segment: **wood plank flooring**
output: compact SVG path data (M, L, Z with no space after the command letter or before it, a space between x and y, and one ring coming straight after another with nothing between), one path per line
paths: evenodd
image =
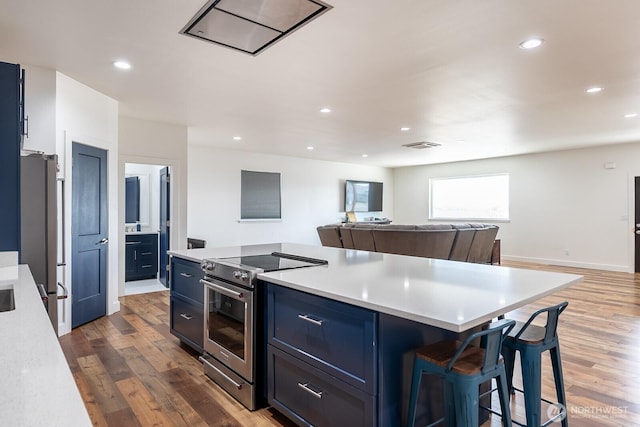
M120 312L82 326L59 339L94 426L212 426L225 427L248 426L293 426L291 422L272 408L249 412L205 376L196 354L169 333L169 293L165 291L122 297ZM506 315L517 320L526 320L535 309L569 300L568 309L562 314L559 329L570 425L575 426L640 426L640 283L640 275L592 270L512 263L502 265L579 274L585 276L585 281ZM543 396L555 401L552 373L548 357L543 357ZM522 396L517 395L510 406L515 419L524 420ZM499 426L501 420L494 416L484 426ZM520 385L519 365L515 367L514 384Z

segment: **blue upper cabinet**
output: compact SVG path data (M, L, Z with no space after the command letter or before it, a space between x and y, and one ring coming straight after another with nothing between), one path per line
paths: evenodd
M20 246L20 141L22 132L21 117L22 113L21 92L21 69L19 65L0 62L0 195L1 199L0 208L0 251L18 251Z

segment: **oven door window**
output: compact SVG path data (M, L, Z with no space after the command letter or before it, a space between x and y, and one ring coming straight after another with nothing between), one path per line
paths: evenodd
M208 337L210 341L214 342L239 358L245 361L245 343L246 339L245 335L248 309L248 302L244 300L244 294L239 300L237 297L226 295L211 288L207 287L208 297Z

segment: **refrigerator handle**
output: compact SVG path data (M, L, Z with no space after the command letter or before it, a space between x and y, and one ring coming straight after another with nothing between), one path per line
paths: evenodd
M61 249L62 257L61 262L57 263L57 266L66 266L66 240L65 201L65 182L64 178L57 178L57 181L60 182L60 192L59 192L61 199L61 222L60 220L61 228ZM59 282L58 285L62 286L65 291L66 296L66 289Z
M66 288L62 283L58 282L57 285L62 288L64 292L63 295L59 295L58 294L57 299L67 299L68 297L68 292Z
M44 305L47 306L48 296L45 289L45 288L43 284L36 284L37 288Z

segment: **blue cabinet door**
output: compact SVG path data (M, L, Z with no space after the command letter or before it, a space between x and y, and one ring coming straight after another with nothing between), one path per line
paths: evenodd
M18 65L0 62L0 192L2 199L0 206L0 251L18 251L20 247L20 136L21 131L20 120L20 66Z

